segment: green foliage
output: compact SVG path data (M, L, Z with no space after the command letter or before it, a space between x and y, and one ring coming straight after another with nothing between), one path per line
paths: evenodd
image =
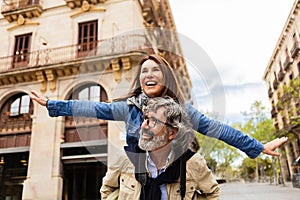
M274 139L277 137L274 133L275 131L272 120L269 115L270 112L263 106L261 102L255 101L252 105L249 113L244 112L243 115L247 121L242 125L240 124L236 127L241 130L241 131L250 135L263 143L265 143ZM247 179L254 179L258 175L259 177L266 176L271 177L273 172L272 168L272 164L270 158L266 156L260 156L256 159L245 158L242 164L239 168L241 173L241 176Z
M260 141L265 142L275 139L276 137L274 134L274 128L272 120L269 115L270 112L262 104L260 101L255 101L252 105L249 113L245 112L243 114L246 120L247 120L245 124L240 126L240 130L245 133L250 135Z
M200 153L205 156L209 167L212 169L217 176L225 178L230 178L235 177L235 173L236 173L234 164L237 164L237 160L242 159L242 155L241 155L239 150L221 141L214 139L206 137L200 134L196 134L200 142ZM237 129L242 131L243 133L248 134L260 141L264 143L272 140L276 138L274 131L273 123L270 117L270 113L265 106L264 107L260 101L255 101L252 105L249 112L243 112L246 121L242 125L241 123L233 124L232 126ZM242 165L238 167L241 176L246 177L251 179L255 177L255 172L257 167L255 159L245 158L244 157ZM270 163L270 159L267 157L263 158L258 158L258 164L264 167L264 175L268 175L272 172L269 171Z
M209 138L205 136L198 133L197 136L200 142L200 152L205 158L207 162L208 167L218 176L224 178L231 178L235 172L234 171L233 167L230 165L233 163L240 158L241 158L241 153L240 155L239 150L221 141L217 140L213 138Z

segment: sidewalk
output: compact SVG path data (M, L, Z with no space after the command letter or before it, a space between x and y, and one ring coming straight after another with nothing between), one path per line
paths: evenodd
M268 183L230 183L220 184L221 191L221 195L220 200L267 200L265 199L272 200L299 200L300 198L300 188L293 188L291 182L286 182L285 186L281 185L272 185Z

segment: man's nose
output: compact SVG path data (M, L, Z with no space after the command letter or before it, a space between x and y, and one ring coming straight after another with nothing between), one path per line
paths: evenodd
M147 122L148 121L144 119L141 125L142 130L144 128L148 128Z

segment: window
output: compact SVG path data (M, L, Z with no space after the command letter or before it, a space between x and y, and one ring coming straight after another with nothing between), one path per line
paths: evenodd
M78 47L78 56L80 57L90 55L95 55L95 51L91 51L96 48L97 44L98 36L97 38L98 26L98 21L96 20L94 21L93 21L82 23L79 24L79 28Z
M13 59L13 67L18 67L27 66L28 62L29 64L30 45L31 41L31 37L32 33L18 36L15 37L14 58Z
M99 103L100 99L100 89L102 89L98 86L91 86L87 88L86 88L79 92L79 100L88 100L96 102L98 101Z
M108 126L106 121L92 118L80 117L66 116L65 121L65 133L63 138L64 142L69 143L75 142L86 141L98 140L107 139ZM68 99L72 99L87 100L97 102L103 102L107 101L107 94L104 88L97 84L93 83L86 83L88 84L82 85L75 89L72 95Z
M289 77L291 81L292 80L294 79L294 73L292 72Z
M93 102L105 101L107 100L107 96L105 91L101 86L97 85L89 84L91 85L86 85L79 88L75 90L75 91L72 98L75 99L84 100L95 101Z
M17 116L21 114L29 113L30 102L30 98L29 95L24 95L20 97L19 97L14 100L13 101L10 106L10 110L9 115L12 116Z

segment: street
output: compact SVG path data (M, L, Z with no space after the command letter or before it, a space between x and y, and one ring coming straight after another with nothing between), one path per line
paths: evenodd
M228 183L220 184L221 191L221 195L220 200L254 200L252 199L259 200L267 200L265 199L274 200L299 200L300 198L300 188L294 188L292 187L292 183L288 182L286 186L278 185L271 185L268 183Z

